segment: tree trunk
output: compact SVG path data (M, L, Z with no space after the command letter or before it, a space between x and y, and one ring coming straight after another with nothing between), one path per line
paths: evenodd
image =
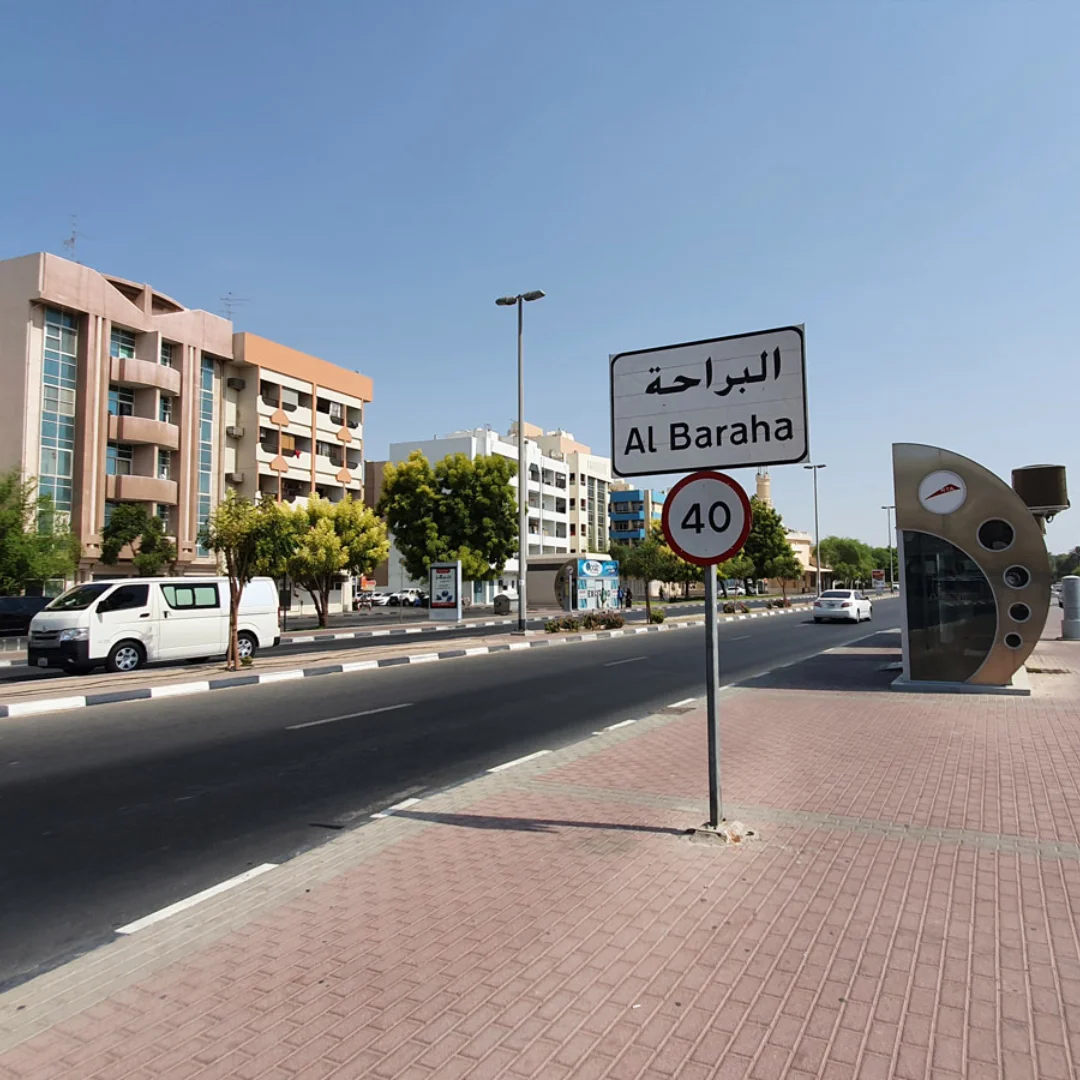
M227 658L227 667L231 670L238 670L239 666L238 637L238 610L243 586L236 580L230 577L230 603L229 644Z
M320 629L328 627L328 613L329 595L331 590L331 586L325 582L321 582L319 588L319 599L317 603Z

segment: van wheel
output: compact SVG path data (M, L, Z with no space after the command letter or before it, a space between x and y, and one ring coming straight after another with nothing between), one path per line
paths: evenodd
M242 632L238 634L237 645L239 658L241 661L250 659L254 657L257 651L257 642L254 636L248 632Z
M114 646L110 651L105 665L107 670L114 673L121 673L133 671L143 666L145 662L145 651L139 643L131 641L122 641Z

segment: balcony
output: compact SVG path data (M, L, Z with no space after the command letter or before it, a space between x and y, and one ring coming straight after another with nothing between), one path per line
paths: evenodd
M110 362L110 379L114 384L155 388L173 396L179 396L181 389L181 374L179 370L154 362L124 357L111 357Z
M164 449L177 450L179 446L179 428L173 424L149 418L130 415L109 415L109 440L123 443L156 445Z
M174 505L178 502L176 481L141 475L126 474L106 476L106 499L110 501L152 502Z

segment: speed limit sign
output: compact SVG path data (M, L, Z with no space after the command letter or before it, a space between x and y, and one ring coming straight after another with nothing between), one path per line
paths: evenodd
M665 501L662 518L662 529L670 547L682 559L701 566L711 565L728 560L744 546L752 525L751 505L742 487L727 475L703 470L683 478L671 490Z

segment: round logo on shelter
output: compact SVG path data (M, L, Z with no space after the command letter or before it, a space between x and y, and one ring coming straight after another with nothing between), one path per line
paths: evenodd
M967 498L967 487L962 477L954 472L946 470L938 470L927 475L919 484L918 493L919 502L926 512L941 515L947 515L959 510Z

